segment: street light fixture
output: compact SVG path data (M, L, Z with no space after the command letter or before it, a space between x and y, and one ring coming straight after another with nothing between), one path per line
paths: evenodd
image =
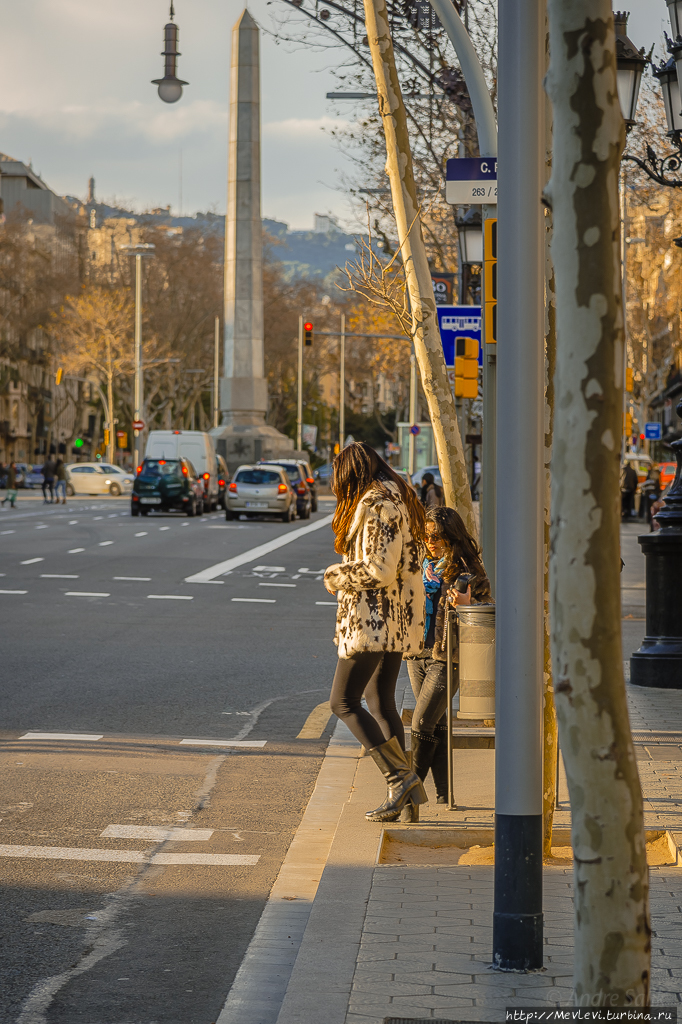
M483 264L483 235L482 220L480 207L471 207L464 215L456 216L455 221L459 236L460 258L462 264Z
M178 40L179 30L173 19L175 14L172 0L171 0L170 9L170 22L165 25L164 32L164 49L161 54L165 57L165 74L162 79L152 80L152 84L158 85L158 94L162 101L169 103L177 102L182 97L183 87L189 83L176 77L177 59L180 55L178 48Z
M676 58L672 57L658 68L653 67L653 74L659 81L661 87L669 136L676 140L678 135L682 130L682 104L676 62Z
M647 63L647 59L644 55L644 48L638 51L626 33L628 16L628 12L615 12L614 20L616 39L617 87L622 114L628 131L634 126L636 110L642 74Z
M120 250L129 255L135 256L136 272L135 299L135 330L134 353L134 403L133 424L142 422L141 418L143 405L142 346L142 259L146 256L153 256L155 252L155 245L150 243L140 243L120 246ZM133 466L135 474L141 461L140 444L140 434L143 428L137 428L133 425Z

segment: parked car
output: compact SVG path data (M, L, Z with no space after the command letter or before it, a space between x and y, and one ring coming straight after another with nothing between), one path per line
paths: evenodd
M225 515L228 522L243 513L248 516L259 515L276 515L285 522L291 522L295 518L297 497L287 473L281 466L274 464L269 466L255 465L244 465L239 467L228 487L226 496L227 504Z
M660 480L662 489L667 487L674 479L676 472L677 466L676 462L664 462L659 464Z
M24 463L16 463L17 485L18 489L26 486L26 477L28 473L32 471L32 467L28 464Z
M222 455L216 454L216 458L218 469L218 481L219 491L218 506L226 511L226 492L227 486L230 480L230 474L225 460Z
M279 465L284 469L291 481L297 496L297 515L301 518L306 519L310 517L311 512L317 511L317 487L309 464L301 460L293 460L281 459L279 460L261 460L257 465Z
M397 475L401 477L405 482L409 486L413 489L415 489L411 479L407 471L393 467ZM420 482L421 485L421 479Z
M329 485L331 479L332 469L332 464L328 462L319 466L314 473L315 479L324 485Z
M436 466L428 466L423 468L412 474L411 480L414 487L418 489L421 488L423 478L426 473L430 473L433 475L435 483L442 487L442 479L439 468L436 464Z
M189 516L195 516L204 512L204 486L190 460L186 458L174 459L153 459L145 458L139 469L133 487L131 502L131 512L132 516L146 515L153 510L166 512L179 510Z
M202 431L160 430L152 430L148 436L144 458L168 460L187 458L203 481L204 495L204 505L207 510L217 507L219 501L218 466L213 438L207 433Z
M133 484L133 476L117 466L95 462L70 463L66 467L67 484L66 489L69 496L81 494L90 495L109 494L116 496L131 492Z
M24 481L23 486L28 489L38 489L42 488L44 481L43 471L43 464L35 464L33 465L28 465L24 474Z

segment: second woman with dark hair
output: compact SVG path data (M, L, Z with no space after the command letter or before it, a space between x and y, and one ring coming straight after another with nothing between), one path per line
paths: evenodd
M446 803L448 795L447 752L447 673L445 619L447 605L468 605L472 603L492 603L490 584L484 569L478 545L468 532L459 514L449 507L435 507L426 512L426 545L428 554L423 563L423 579L426 592L426 609L423 652L407 660L408 671L416 702L412 720L411 745L413 769L423 782L431 768L439 803ZM460 577L468 584L463 594L457 591L453 586ZM458 651L455 643L453 653L455 674L458 678Z
M388 783L387 798L379 808L366 814L370 821L395 821L406 803L417 805L427 800L421 781L409 766L404 753L404 730L395 702L395 688L403 654L419 655L423 646L424 614L424 590L421 580L420 552L424 534L424 513L413 490L365 443L348 445L334 460L332 487L338 501L332 525L336 537L335 548L344 560L327 568L324 579L326 589L338 597L336 636L339 659L330 696L331 708L370 753ZM370 711L362 707L363 694Z

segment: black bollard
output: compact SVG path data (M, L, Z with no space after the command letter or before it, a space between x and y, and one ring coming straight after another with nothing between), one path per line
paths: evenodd
M654 518L661 527L660 531L640 536L638 540L646 558L646 635L640 648L630 657L631 683L642 686L677 689L682 689L682 601L680 595L682 575L682 438L672 443L677 462L676 475L663 507ZM682 400L676 408L678 416L682 417Z

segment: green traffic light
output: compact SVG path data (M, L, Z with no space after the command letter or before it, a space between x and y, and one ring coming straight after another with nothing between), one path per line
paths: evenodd
M77 438L74 442L74 446L75 448L79 448L83 447L84 443L83 439L79 438Z

